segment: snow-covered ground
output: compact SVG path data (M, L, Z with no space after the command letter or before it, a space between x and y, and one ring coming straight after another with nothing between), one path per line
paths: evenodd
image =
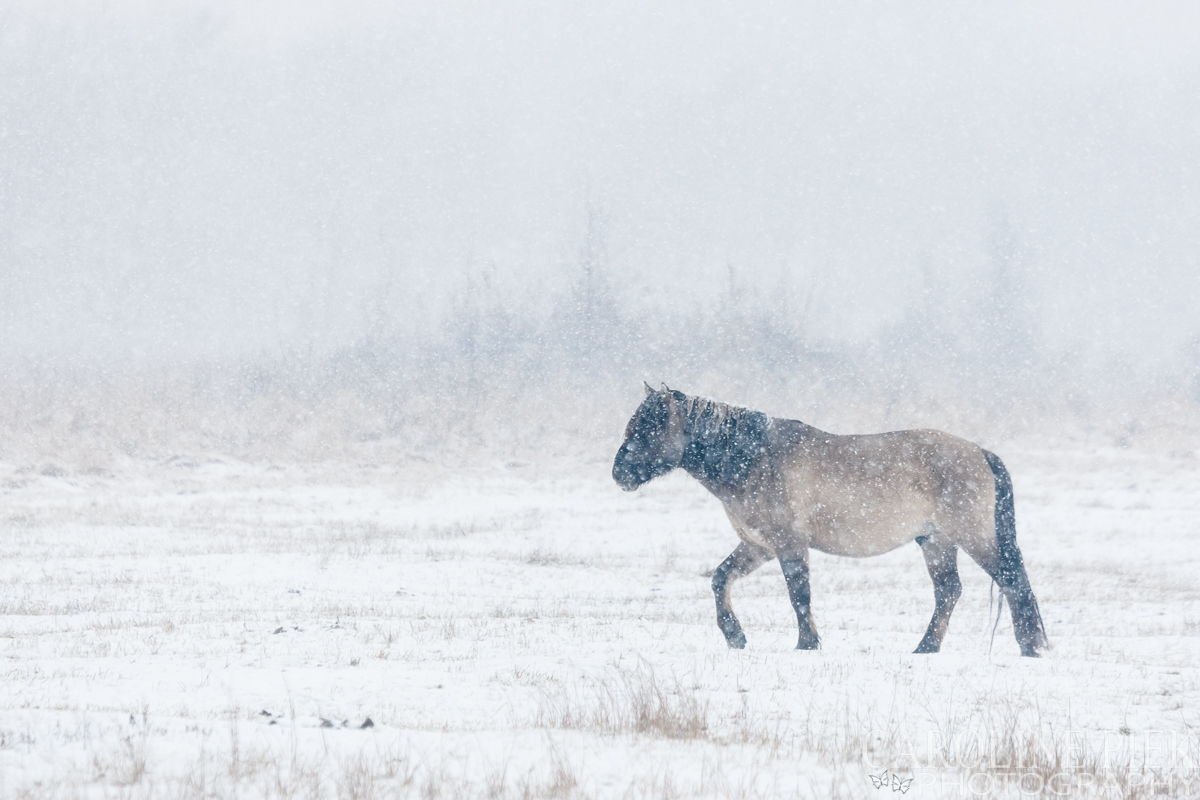
M795 622L777 564L737 584L733 600L750 640L747 651L729 651L717 629L707 574L737 542L716 501L682 473L626 495L611 483L607 458L584 464L489 462L458 471L412 459L404 464L251 464L223 458L122 463L107 473L79 474L49 465L0 464L0 797L885 797L915 795L1074 793L1084 784L1111 795L1200 795L1200 459L1195 451L1040 450L1013 446L1001 450L1016 483L1019 539L1054 648L1042 660L1020 659L1005 612L993 641L987 578L964 556L959 560L965 589L941 655L912 656L932 611L933 592L916 545L870 560L813 556L813 602L823 650L794 652Z

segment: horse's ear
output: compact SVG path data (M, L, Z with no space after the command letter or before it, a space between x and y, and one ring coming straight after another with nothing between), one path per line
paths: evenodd
M648 383L644 381L644 385L645 391L647 397L654 393L654 391Z
M670 393L670 390L668 386L664 383L661 383L661 391L665 393Z

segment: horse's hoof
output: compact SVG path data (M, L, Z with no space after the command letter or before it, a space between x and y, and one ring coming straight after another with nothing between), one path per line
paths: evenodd
M747 642L746 637L740 632L735 636L727 639L728 646L732 649L745 649Z
M922 643L912 652L915 654L935 654L939 652L939 647Z
M800 650L817 650L820 646L819 640L814 638L810 640L802 639L797 645L795 649Z

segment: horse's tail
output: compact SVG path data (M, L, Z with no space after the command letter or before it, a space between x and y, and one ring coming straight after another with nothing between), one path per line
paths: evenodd
M994 516L999 562L995 578L1007 595L1013 610L1015 632L1024 654L1029 654L1025 650L1049 647L1048 640L1037 602L1024 567L1022 555L1016 541L1015 513L1013 488L1010 474L999 457L990 451L982 450L994 476L996 500Z

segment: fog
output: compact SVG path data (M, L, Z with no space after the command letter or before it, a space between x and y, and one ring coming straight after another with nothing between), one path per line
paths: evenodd
M820 363L827 374L905 363L910 375L989 376L1046 387L1060 374L1113 389L1163 380L1188 396L1200 362L1200 9L1189 3L921 4L548 3L308 4L7 2L0 9L0 351L10 362L103 365L120 361L359 356L407 380L484 371L540 382L603 373L622 382L722 372L800 374Z

